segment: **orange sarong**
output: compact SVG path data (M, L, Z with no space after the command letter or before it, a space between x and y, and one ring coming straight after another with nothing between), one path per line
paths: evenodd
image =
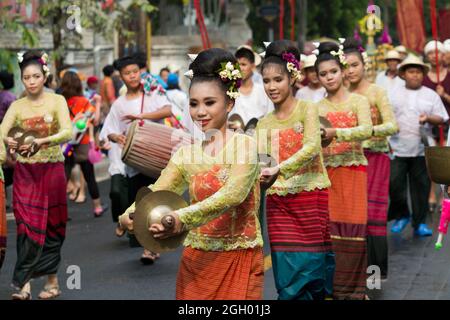
M264 275L263 264L263 249L259 247L251 249L244 249L229 251L206 251L194 249L190 247L185 247L183 253L177 277L176 294L176 300L262 300L263 292Z
M367 210L368 206L367 193L367 171L365 166L353 166L349 167L328 168L328 174L332 184L329 190L329 208L331 231L331 235L333 250L336 255L335 259L336 263L333 285L333 295L335 299L345 299L360 300L364 299L366 291L367 267L367 246L366 242L367 234Z

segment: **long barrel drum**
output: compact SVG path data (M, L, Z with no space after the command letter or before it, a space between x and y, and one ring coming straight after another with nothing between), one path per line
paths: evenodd
M122 159L124 163L134 168L140 172L150 177L157 178L161 172L167 165L173 153L177 151L181 146L191 144L195 141L189 134L180 129L175 129L158 123L150 122L145 122L141 125L136 120L129 129L125 145L122 152Z

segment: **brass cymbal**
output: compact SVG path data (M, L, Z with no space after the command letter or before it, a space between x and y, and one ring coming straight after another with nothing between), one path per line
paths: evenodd
M270 155L268 154L267 154L262 153L258 154L258 161L261 168L269 168L274 167L278 164L276 160Z
M324 130L322 129L331 128L333 127L331 123L327 118L320 116L319 115L319 119L322 135L324 134ZM322 137L322 148L326 148L327 147L332 143L333 139L326 139Z
M245 127L245 131L252 130L254 130L256 128L258 121L258 119L256 118L252 118L247 124Z
M438 184L450 185L450 147L443 147L436 146L432 147L425 147L425 153L426 165L429 176L432 181Z
M238 129L244 130L245 128L244 122L241 116L237 114L232 114L228 120L228 122L234 124L236 128L236 130L240 130Z
M163 219L169 213L175 210L186 207L188 206L187 202L180 196L174 192L166 191L149 192L137 203L135 213L134 212L133 225L134 233L137 239L142 246L150 251L159 253L172 251L182 245L188 233L187 231L173 237L165 239L155 239L149 229L152 224L157 223L163 223L164 225Z
M33 144L33 143L35 139L39 138L40 136L39 132L33 130L29 130L24 132L18 140L18 148L23 145L28 145L32 145L32 146L30 150L28 151L16 151L23 157L28 157L28 158L36 154L40 149L41 148L31 144Z
M17 141L18 141L25 132L25 130L19 127L14 127L10 129L8 133L8 137L10 137Z

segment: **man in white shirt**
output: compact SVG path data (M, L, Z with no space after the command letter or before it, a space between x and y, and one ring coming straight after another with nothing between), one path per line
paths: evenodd
M326 91L319 81L315 67L315 63L317 59L316 55L313 54L306 57L303 67L303 71L308 81L308 85L298 90L295 97L300 100L302 100L314 102L318 102L324 98L326 94Z
M126 94L115 100L108 115L105 120L101 134L102 137L107 137L107 139L120 148L114 148L110 158L113 166L122 167L119 163L118 154L122 149L126 141L126 135L133 120L146 120L160 122L165 118L172 115L170 103L165 95L157 90L154 91L149 94L144 94L141 82L141 72L138 60L134 57L127 56L119 59L114 62L114 66L118 71L127 88ZM128 197L128 203L124 205L127 209L134 201L139 188L153 184L156 180L139 173L136 169L124 164L124 178L120 169L118 172L123 178L117 177L111 181L111 191L112 195L127 189ZM156 259L157 255L145 250L141 260L145 265L151 263ZM133 245L134 239L130 236L130 245ZM121 202L120 206L123 214Z
M391 50L387 52L385 57L385 61L387 65L388 69L385 71L380 72L377 76L375 81L377 85L383 88L388 92L394 89L398 85L404 85L404 80L398 76L398 67L402 60L400 55L396 50Z
M240 67L242 74L242 83L239 89L240 95L236 100L233 109L229 115L238 114L243 119L244 125L247 125L250 120L254 118L258 119L258 120L274 110L273 104L265 93L264 87L260 84L254 82L252 77L255 66L256 53L253 52L249 46L243 46L236 51L235 55ZM232 124L229 125L234 129L238 129Z
M390 230L394 233L402 232L410 220L410 214L407 202L407 187L409 179L410 195L412 203L412 226L416 236L432 236L432 230L428 228L425 222L428 209L428 196L430 191L431 183L427 173L424 152L425 145L431 140L426 138L431 134L431 125L437 125L441 124L449 119L448 115L440 97L432 90L422 85L425 75L428 71L428 66L419 58L411 55L400 64L399 74L405 81L405 86L398 86L390 92L390 99L399 127L399 133L389 138L394 158L391 163L389 220L397 219Z

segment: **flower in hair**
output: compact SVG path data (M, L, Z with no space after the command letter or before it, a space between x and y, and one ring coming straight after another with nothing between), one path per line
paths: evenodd
M44 74L46 77L50 75L50 71L49 67L45 64L41 67L43 68Z
M194 73L192 69L189 70L185 73L184 74L187 78L192 79L194 77Z
M282 54L282 59L287 62L286 66L288 71L291 73L294 78L298 80L302 78L302 77L300 69L300 64L298 60L296 59L295 55L291 53L286 52Z
M241 82L242 76L238 62L234 65L230 62L225 63L221 63L221 67L218 73L222 81L229 84L229 90L225 93L232 99L237 99L239 96L239 89Z
M336 56L338 57L341 64L345 67L348 65L343 49L340 45L338 52L337 50L337 52L333 50L333 51L330 52L330 54L336 57Z
M364 67L366 71L370 70L370 69L372 66L371 60L368 55L365 51L361 53L362 57L363 57Z
M20 63L24 62L23 61L24 52L18 52L17 54L18 62Z

